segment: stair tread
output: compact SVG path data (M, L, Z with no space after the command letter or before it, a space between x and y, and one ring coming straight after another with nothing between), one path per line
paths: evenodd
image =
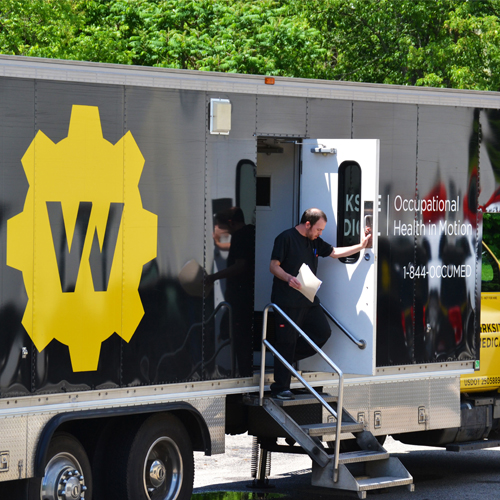
M320 436L330 434L332 434L336 431L337 425L334 421L334 423L327 423L309 424L301 426L302 429L311 436ZM364 424L357 422L342 422L341 431L342 433L355 432L361 432L364 428Z
M317 404L321 404L315 397L309 394L296 394L295 399L291 400L282 400L266 395L264 399L268 398L273 400L275 404L281 407L295 406L300 405ZM244 400L245 403L249 405L256 406L259 404L259 397L255 395L248 395ZM328 403L338 402L336 401L338 400L337 396L332 396L325 394L320 393L321 397Z
M361 479L357 479L357 483L360 491L374 489L382 488L405 485L414 483L412 477L383 476L380 477L373 477Z
M286 407L291 406L302 405L321 404L314 396L307 394L299 394L295 395L295 399L291 400L281 400L276 398L272 398L275 403L279 406ZM337 396L321 395L324 400L328 403L332 403L337 402Z
M371 461L388 459L390 456L387 451L378 451L362 450L357 451L342 453L339 456L339 463L348 464L346 463L364 462Z
M446 446L447 451L452 451L456 452L465 451L477 450L487 448L500 446L500 440L493 440L490 439L486 440L480 440L458 443L452 443Z

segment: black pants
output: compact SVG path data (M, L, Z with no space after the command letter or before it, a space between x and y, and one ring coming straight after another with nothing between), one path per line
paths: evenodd
M331 330L326 317L320 305L319 304L304 308L280 307L304 332L318 347L322 347L329 338L331 334ZM276 312L275 314L276 328L276 343L275 347L288 363L307 358L315 353L314 349L301 337L297 331ZM291 374L285 366L275 357L274 364L274 384L271 385L271 390L276 393L290 388Z

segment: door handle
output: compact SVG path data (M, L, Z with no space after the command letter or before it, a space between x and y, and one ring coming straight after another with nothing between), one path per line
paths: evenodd
M365 215L364 219L364 223L365 235L367 234L366 232L368 229L371 235L372 233L372 239L370 243L366 248L372 248L373 246L373 234L372 230L373 226L373 219L372 215ZM367 261L366 256L367 254L365 254L365 258Z

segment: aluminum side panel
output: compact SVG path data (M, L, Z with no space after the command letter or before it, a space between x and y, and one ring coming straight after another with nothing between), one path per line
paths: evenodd
M18 461L22 460L26 465L23 470L23 477L32 477L34 473L34 462L37 445L41 434L45 426L58 412L45 411L47 412L34 412L27 416L4 419L0 419L0 429L2 433L9 432L8 437L0 443L0 452L5 449L10 451L12 464L16 465L7 473L0 473L0 481L19 478ZM201 397L197 398L184 398L172 401L183 401L190 404L201 413L208 427L212 444L212 454L220 454L225 452L225 397ZM87 409L82 404L81 410Z
M7 233L8 220L22 211L28 183L20 161L33 138L34 128L34 81L24 80L0 79L0 277L0 393L0 397L28 394L31 390L31 367L33 350L31 340L22 326L21 322L28 299L21 272L6 265ZM26 359L22 358L22 347L26 347L28 351Z
M232 313L232 325L229 324L229 314L227 309L220 310L214 320L203 328L203 378L207 380L236 376L253 376L253 325L255 268L256 169L257 141L253 135L255 128L256 99L249 96L226 94L221 96L230 99L232 107L232 126L230 136L207 134L206 145L207 180L206 189L206 233L205 270L208 275L229 272L227 276L215 281L212 288L207 286L204 317L208 318L221 302L229 303ZM222 249L215 244L214 233L220 234L220 241L228 245L229 249ZM241 223L236 212L230 207L237 207L242 218ZM238 262L244 266L240 270L235 269ZM217 96L208 94L207 108L211 97Z
M415 290L414 311L414 323L415 353L417 362L464 360L475 360L479 347L479 309L476 300L476 278L480 261L477 251L478 220L477 215L479 141L478 110L471 108L437 108L430 106L419 106L418 168L417 173L418 198L429 203L451 201L448 208L415 213L415 220L420 229L415 236L416 250L415 268L422 270L425 266L427 275L413 278Z
M377 323L377 366L405 364L410 363L413 358L413 346L406 338L401 319L411 309L413 300L413 284L408 280L402 280L401 270L404 263L413 261L414 246L413 237L395 234L393 217L390 216L391 201L398 195L407 198L414 198L415 192L416 166L417 134L417 107L413 105L363 102L354 104L353 118L353 128L354 138L370 138L374 135L380 139L379 204L379 239ZM402 222L411 223L413 215L409 214Z
M103 86L98 88L91 84L60 82L39 81L35 82L34 133L44 134L54 145L54 150L68 135L73 105L98 106L103 138L114 145L124 134L123 110L124 102L123 88L115 86ZM83 390L98 387L118 387L120 383L120 339L115 333L102 343L100 355L100 363L96 371L77 372L73 371L69 350L70 344L66 345L54 338L42 352L35 351L34 390L44 392L55 392L73 390ZM36 335L40 331L47 331L51 318L39 303L39 298L47 294L46 285L38 276L47 264L41 257L35 255L34 264L33 313L33 330ZM35 198L47 187L37 179L41 178L45 152L39 147L35 147ZM65 233L65 227L52 225L52 237L55 247L60 238L60 233ZM40 231L40 221L47 215L38 211L35 215L35 231ZM73 178L73 183L82 182L76 174ZM77 277L81 271L77 266L73 271ZM75 200L75 203L89 201L89 199ZM96 178L94 183L99 184L104 181ZM81 262L74 262L81 269ZM60 198L50 198L57 202Z
M351 138L352 124L352 114L353 106L351 101L345 100L346 101L338 100L334 101L326 99L309 98L307 102L307 137L312 138L324 138L347 139ZM365 137L369 139L374 137Z
M403 365L417 363L475 359L477 346L477 297L475 277L478 258L475 249L477 227L476 215L478 139L477 112L471 108L460 108L371 103L354 103L353 138L375 136L381 139L380 159L379 240L379 284L377 347L377 366ZM442 207L423 212L414 207L419 203L444 203Z
M208 367L214 331L205 330L207 338L199 331L186 338L189 327L205 319L216 302L207 289L199 294L186 291L178 277L185 263L193 260L212 273L213 246L212 233L215 199L237 203L237 170L240 160L255 161L255 134L301 137L323 131L341 137L381 139L378 343L377 366L386 366L473 358L477 303L470 276L431 286L428 279L404 279L404 266L422 264L429 259L428 241L420 236L404 234L400 227L414 223L415 212L395 213L394 198L420 199L430 194L436 185L445 184L447 196L460 196L460 211L454 214L462 221L471 219L463 200L474 200L474 163L479 151L475 137L478 121L475 108L372 102L334 98L303 97L226 91L214 92L147 87L146 78L141 86L110 85L48 80L48 73L39 73L41 80L32 81L8 78L1 79L0 110L2 121L0 243L3 254L0 312L3 316L0 344L5 361L0 381L2 396L24 394L30 391L50 392L151 384L226 377L225 370ZM103 137L113 145L128 131L132 134L145 160L139 183L143 207L158 217L157 257L143 267L139 291L146 313L129 343L114 333L102 343L100 364L95 372L72 372L67 345L54 339L41 354L34 349L20 322L28 299L20 271L5 265L6 221L21 211L28 185L20 160L38 131L43 131L55 145L66 137L72 105L99 106ZM230 137L210 136L207 132L208 97L229 97L233 104L233 128ZM466 238L465 247L457 239L450 238L439 265L467 266L473 241ZM494 112L489 118L483 113L480 121L489 139L482 149L485 167L495 171ZM437 303L443 306L435 319L429 315ZM68 64L66 76L71 75L81 66ZM19 354L22 346L28 348L28 356L24 361ZM437 169L443 182L437 184L433 176ZM37 293L43 293L43 284L36 283ZM215 78L209 75L200 75L208 81ZM432 293L439 289L438 301ZM227 368L227 358L219 366ZM473 233L478 224L471 222ZM125 238L127 246L134 240Z
M187 401L191 404L202 414L208 427L212 442L212 454L221 454L225 452L225 411L226 407L225 402L225 397L220 397L216 398L199 398Z
M27 419L27 430L25 439L27 444L26 477L33 477L34 473L34 465L36 450L40 436L45 426L56 414L49 412L37 413L28 414Z
M306 137L306 127L307 113L306 115L307 99L296 97L264 96L260 95L257 98L257 122L256 135L262 135L281 136Z
M456 376L384 381L376 381L366 384L349 383L344 386L344 406L354 418L359 418L361 413L367 425L367 429L377 435L383 435L435 429L460 427L460 378ZM337 386L328 387L324 386L324 391L333 395L337 393ZM425 421L419 423L419 408L424 408ZM379 415L380 421L376 422Z
M457 410L457 402L460 403L460 383L455 379L441 379L437 378L429 380L429 394L430 408L438 410L428 414L429 421L429 425L433 428L437 429L441 428L454 427L449 423L453 421L458 428L461 422L460 406Z
M201 378L201 330L194 331L187 337L191 325L201 321L203 308L202 283L193 293L182 286L179 279L182 268L189 260L203 265L204 251L205 130L206 111L204 94L190 91L145 89L127 86L125 93L126 128L132 132L145 160L144 168L139 185L144 208L157 216L158 224L157 257L145 265L139 290L144 309L144 316L129 343L122 342L123 385L163 383Z
M0 454L8 454L9 469L4 471L0 471L0 481L5 481L17 479L21 479L26 477L26 466L27 462L28 446L26 437L28 420L28 416L21 416L16 418L4 417L0 419L1 438L0 439Z

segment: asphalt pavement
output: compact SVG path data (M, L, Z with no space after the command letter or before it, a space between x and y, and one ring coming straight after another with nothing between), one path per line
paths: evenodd
M404 487L390 488L368 493L367 499L382 500L500 500L500 447L468 452L456 453L437 448L404 445L389 437L384 446L392 455L398 457L414 478L415 490L413 494ZM200 453L195 454L196 469L194 494L208 492L245 492L254 491L247 487L251 482L251 457L252 437L245 434L238 436L226 436L226 454L206 457ZM343 500L358 498L356 493L335 491L311 486L311 461L307 456L272 453L270 482L274 488L269 492L286 495L283 499L304 500Z

